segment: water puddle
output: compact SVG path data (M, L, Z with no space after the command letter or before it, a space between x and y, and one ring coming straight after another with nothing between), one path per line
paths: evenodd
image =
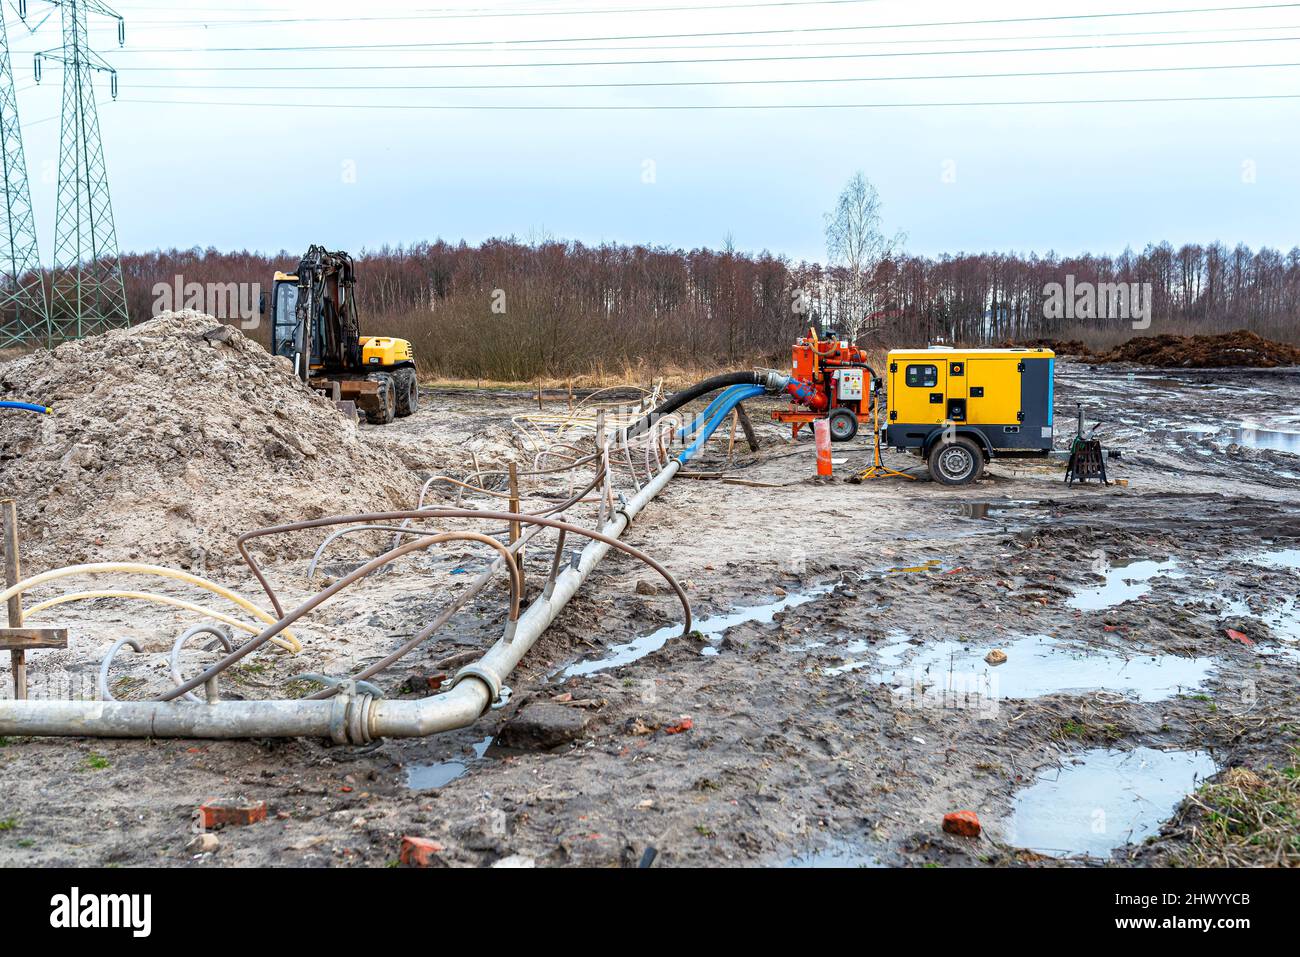
M1281 549L1248 557L1247 560L1253 563L1272 567L1296 570L1300 570L1300 549Z
M947 640L915 647L906 635L894 634L876 652L877 661L885 666L871 675L874 681L891 685L896 695L921 693L928 697L965 695L989 701L1034 698L1050 694L1107 691L1123 693L1144 702L1160 701L1202 686L1213 668L1213 659L1171 656L1127 655L1111 649L1095 650L1070 647L1047 635L1022 636L998 647L1008 656L1004 664L994 666L984 660L991 648ZM854 661L823 671L827 674L841 674L867 666L871 662ZM909 661L903 666L904 656L913 651Z
M957 512L961 517L979 520L1009 520L1011 516L1007 513L1013 513L1039 504L1037 501L1020 501L984 502L961 503L957 504Z
M1137 560L1126 563L1109 563L1106 569L1098 572L1105 578L1105 583L1100 586L1077 591L1066 603L1068 607L1080 610L1093 611L1107 609L1140 597L1150 592L1152 579L1161 576L1176 578L1185 577L1177 571L1178 562L1172 559L1167 561Z
M1053 857L1084 855L1103 857L1124 844L1139 843L1157 831L1161 823L1169 817L1179 802L1218 769L1209 754L1201 751L1164 751L1142 747L1129 751L1096 749L1083 752L1062 768L1048 770L1015 797L1006 835L1007 843Z
M880 868L885 866L878 858L868 854L861 849L845 841L836 841L819 850L805 852L793 856L783 863L785 867L800 869L823 868Z
M909 573L924 573L938 571L942 571L942 562L938 559L931 559L921 564L912 566L898 566L887 569L884 574L889 575Z
M1255 449L1268 450L1300 454L1300 432L1256 428L1246 426L1226 430L1215 438L1219 444L1234 444Z
M835 585L823 585L798 594L791 594L761 605L746 607L724 614L710 616L696 622L693 630L700 633L710 645L702 650L703 654L716 654L716 645L727 630L746 623L771 623L778 612L805 604L832 591ZM680 624L672 624L623 644L611 646L607 655L598 659L581 661L567 667L559 673L564 678L579 676L622 666L636 661L661 648L670 640L680 634Z
M490 735L473 745L474 757L460 760L455 759L428 765L412 765L407 768L407 787L412 790L422 791L441 788L464 775L473 763L483 758L493 739Z

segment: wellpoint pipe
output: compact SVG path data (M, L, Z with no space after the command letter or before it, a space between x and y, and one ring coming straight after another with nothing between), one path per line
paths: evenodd
M578 561L558 573L550 593L537 598L520 617L515 626L480 659L457 673L452 690L416 701L377 700L350 684L332 698L202 703L183 701L118 702L29 700L0 702L0 735L200 738L225 739L256 737L327 737L338 743L363 744L380 737L422 736L468 726L478 719L499 696L502 683L612 547L608 542L593 539L583 550ZM680 469L681 463L674 459L643 490L615 511L601 532L616 540L646 504L654 498Z

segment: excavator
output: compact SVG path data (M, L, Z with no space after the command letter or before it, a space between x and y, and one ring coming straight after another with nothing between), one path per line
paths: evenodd
M332 252L319 245L312 245L293 273L275 272L271 301L272 352L291 361L295 374L310 386L330 396L340 407L360 409L370 424L382 425L417 412L419 399L416 369L411 343L404 339L380 336L361 336L354 292L356 282L353 258L346 252Z

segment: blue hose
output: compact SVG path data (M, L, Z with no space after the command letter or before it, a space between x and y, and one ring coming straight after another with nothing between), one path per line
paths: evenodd
M676 437L679 441L683 441L692 435L708 422L719 408L737 394L739 390L753 389L753 385L738 385L729 387L711 401L702 412L692 418L691 422L677 431Z
M0 401L0 409L10 409L34 412L40 414L48 414L52 410L46 406L23 402L7 401Z
M766 390L762 385L739 385L728 389L705 410L714 410L712 415L699 430L700 434L677 458L684 466L688 461L708 440L720 424L731 412L735 406L746 400L763 394Z

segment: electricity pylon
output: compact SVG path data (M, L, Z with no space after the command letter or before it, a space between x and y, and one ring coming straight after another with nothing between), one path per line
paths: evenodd
M130 324L92 80L97 72L109 73L113 98L117 95L117 72L89 46L87 19L89 12L117 19L119 45L125 43L123 18L100 0L43 0L61 8L63 47L35 54L36 81L40 83L43 61L49 60L63 65L63 90L57 207L50 310L51 339L55 341L92 335Z
M49 316L35 228L6 27L0 10L0 150L2 156L5 197L5 218L0 223L0 349L21 345L47 342L50 334ZM19 14L25 14L25 5Z

